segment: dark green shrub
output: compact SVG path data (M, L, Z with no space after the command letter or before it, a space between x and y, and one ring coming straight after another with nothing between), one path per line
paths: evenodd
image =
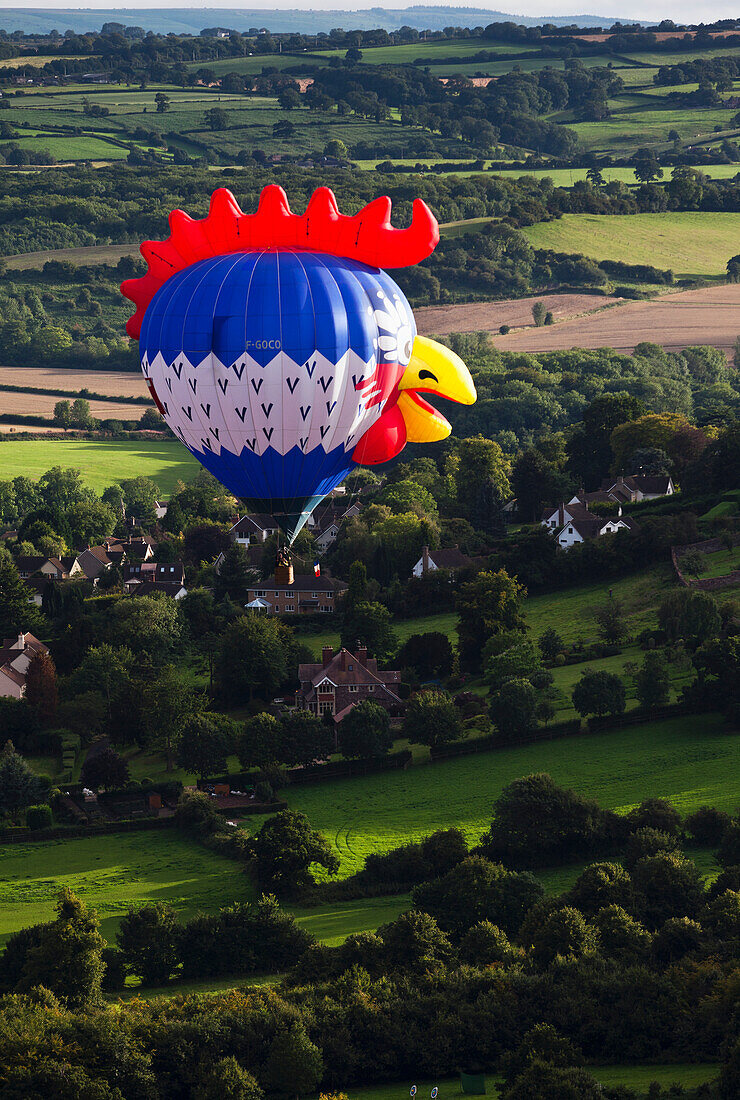
M53 821L51 807L46 804L39 804L37 805L29 806L26 812L26 823L29 829L33 830L37 830L51 827Z

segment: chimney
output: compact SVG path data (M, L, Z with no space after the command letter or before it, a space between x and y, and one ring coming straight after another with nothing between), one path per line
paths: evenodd
M21 651L25 650L25 635L26 634L19 632L17 639L16 645Z
M565 522L564 516L565 508L562 502L558 507L558 514L559 526L564 526Z
M330 664L332 660L334 655L333 651L333 647L329 646L322 647L322 667L326 668Z
M356 651L356 657L359 664L366 665L368 658L368 651L366 646L359 646Z
M425 575L429 572L429 548L427 544L422 547L422 574Z

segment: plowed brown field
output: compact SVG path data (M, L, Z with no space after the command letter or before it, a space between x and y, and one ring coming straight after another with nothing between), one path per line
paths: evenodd
M86 387L90 392L119 397L132 397L149 396L143 375L140 371L132 372L55 368L44 368L0 366L0 384L42 389L58 389L68 391L77 391Z
M414 309L418 330L423 335L447 335L452 333L485 331L497 333L500 326L505 324L512 327L533 326L532 306L535 301L542 301L553 314L556 322L602 310L619 299L586 294L546 294L519 299L479 302L455 305L420 307Z
M556 324L536 329L531 320L531 304L535 299L523 299L516 302L452 306L415 311L420 332L443 335L463 331L497 331L499 324L528 324L526 328L496 338L495 343L500 349L532 352L567 349L573 347L594 348L608 346L622 350L632 350L639 342L650 341L672 350L700 344L712 345L730 352L740 334L740 283L672 293L647 302L625 301L576 317L566 315L574 307L570 303L562 309L560 322L551 302L560 296L542 298L555 314ZM517 308L522 310L522 321L502 318L506 308L515 319ZM592 304L614 301L583 296ZM561 296L572 301L580 296Z

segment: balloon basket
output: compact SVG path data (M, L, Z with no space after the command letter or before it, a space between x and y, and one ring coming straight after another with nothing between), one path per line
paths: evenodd
M289 550L287 546L282 546L277 553L275 571L275 580L276 584L285 585L292 585L294 581L294 572L292 559Z

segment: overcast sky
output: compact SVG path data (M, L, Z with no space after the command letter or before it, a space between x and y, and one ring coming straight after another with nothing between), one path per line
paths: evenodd
M576 0L518 0L510 5L503 1L486 4L469 0L465 3L438 5L448 6L476 7L505 11L532 17L561 16L572 14L592 14L602 17L629 18L658 21L663 18L671 18L678 22L709 22L719 18L736 17L738 13L737 5L721 0L700 3L683 0L649 0L645 3L638 0ZM400 9L406 6L398 0L350 0L345 4L330 0L310 0L305 10L351 10L381 7ZM109 9L117 7L109 0L87 0L83 4L71 5L63 0L15 0L12 8L57 9ZM118 10L130 11L139 8L190 8L202 6L178 0L161 0L160 4L148 0L127 0ZM270 0L266 2L245 3L242 7L253 10L258 8L267 12L276 8L295 8L303 6L295 0ZM207 0L203 12L215 8L236 8L242 6L228 0Z

